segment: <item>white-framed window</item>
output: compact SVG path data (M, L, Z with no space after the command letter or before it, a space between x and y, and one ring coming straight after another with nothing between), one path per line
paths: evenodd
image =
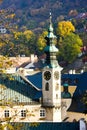
M40 118L46 117L46 110L45 109L41 109L40 112Z
M26 110L21 110L21 117L26 117Z
M4 116L7 117L9 117L10 113L9 115L9 110L5 110L4 112Z

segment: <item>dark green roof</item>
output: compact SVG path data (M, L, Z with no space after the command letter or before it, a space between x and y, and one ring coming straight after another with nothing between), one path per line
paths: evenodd
M34 126L31 122L30 124L28 123L23 123L24 126L23 127L21 130L79 130L79 122L71 122L73 123L65 122L57 123L53 122L52 124L52 122L48 122L40 123L36 122L38 123L34 123ZM19 124L20 124L20 123L19 122ZM14 124L13 123L13 125L14 125Z
M38 100L42 93L41 92L41 91L36 90L36 89L27 83L23 78L18 75L13 74L15 75L13 75L9 74L11 75L2 74L4 75L0 75L0 85L2 85L2 87L0 87L0 90L3 90L3 94L0 95L0 99L1 101L4 97L4 95L6 99L8 102L10 98L12 102L16 102L20 103L21 102L25 103Z

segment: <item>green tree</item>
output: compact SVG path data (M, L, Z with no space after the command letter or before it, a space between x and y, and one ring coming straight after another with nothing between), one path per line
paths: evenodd
M23 55L24 54L28 56L30 55L28 54L35 53L35 51L38 51L36 50L37 46L36 41L36 37L34 33L30 30L27 30L22 32L20 31L21 32L18 31L13 33L13 38L14 48L16 52L16 54Z
M79 36L73 33L71 33L65 37L62 42L62 46L61 44L59 51L60 49L60 58L61 56L63 60L69 63L71 63L76 59L78 55L81 51L82 41Z
M48 32L47 31L43 31L42 34L40 34L37 41L38 48L41 52L43 50L46 45L46 42L45 37L47 36Z
M58 23L57 33L59 36L58 46L59 48L59 57L60 61L62 60L68 62L66 63L71 63L76 59L78 55L81 51L81 47L83 44L81 39L78 34L73 33L75 32L75 28L73 24L71 22L67 21L63 21Z
M9 57L12 52L14 45L12 42L12 34L14 30L18 30L16 29L18 28L16 24L15 25L16 16L13 10L11 9L4 9L0 10L0 29L3 31L0 31L0 55L5 55L3 56L8 55ZM5 32L3 32L4 29Z

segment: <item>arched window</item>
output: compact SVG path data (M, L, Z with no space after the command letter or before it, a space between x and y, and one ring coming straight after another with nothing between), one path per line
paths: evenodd
M48 91L49 91L49 83L47 82L45 86L45 90Z
M58 99L58 94L56 94L56 99Z
M55 86L55 91L59 90L59 84L57 82Z

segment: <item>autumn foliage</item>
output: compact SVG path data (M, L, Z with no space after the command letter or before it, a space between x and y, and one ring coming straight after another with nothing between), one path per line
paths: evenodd
M59 22L58 25L57 33L63 37L64 37L70 33L73 32L75 32L75 28L71 22L69 21L61 21L63 22Z

